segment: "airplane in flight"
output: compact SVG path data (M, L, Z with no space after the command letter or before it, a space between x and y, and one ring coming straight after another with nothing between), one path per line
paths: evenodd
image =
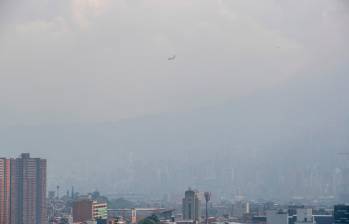
M176 59L176 55L174 55L168 58L169 62L171 60L175 60Z

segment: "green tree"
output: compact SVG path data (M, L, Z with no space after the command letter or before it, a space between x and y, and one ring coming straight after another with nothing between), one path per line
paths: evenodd
M159 224L160 222L159 218L154 214L138 222L138 224Z

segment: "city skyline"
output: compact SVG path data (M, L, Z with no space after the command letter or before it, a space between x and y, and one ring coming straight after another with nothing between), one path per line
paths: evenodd
M0 0L0 224L106 224L282 224L335 224L347 222L349 189L349 0L121 0ZM83 198L86 203L78 204Z
M316 223L337 224L347 223L349 219L349 206L345 205L348 199L344 197L336 198L324 198L320 201L312 201L305 198L300 198L284 203L252 199L241 195L233 200L219 196L219 187L213 194L213 201L211 201L211 192L205 192L190 188L184 192L184 196L181 201L174 198L156 198L148 197L128 199L120 198L109 198L96 191L86 195L75 192L73 186L71 192L67 191L65 195L59 193L60 187L46 195L46 173L47 163L45 159L30 157L30 153L22 153L19 158L12 159L0 158L0 224L15 224L19 223L30 224L40 224L44 223L61 224L77 223L81 224L88 223L98 224L120 222L119 224L136 223L141 224L148 221L165 224L177 223L182 224L214 223L217 218L236 221L233 223L274 224L312 224ZM130 215L125 215L126 210ZM136 205L141 203L140 207Z

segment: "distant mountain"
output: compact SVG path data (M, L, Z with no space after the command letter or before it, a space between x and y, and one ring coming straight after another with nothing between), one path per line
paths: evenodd
M89 124L54 126L4 127L0 129L0 146L4 154L13 154L25 151L49 158L50 187L59 185L68 186L74 185L83 191L98 189L107 192L130 192L162 194L168 192L180 192L190 186L211 191L226 197L242 194L255 198L276 198L287 199L293 196L303 196L334 195L338 190L338 184L333 176L345 164L337 152L349 151L349 78L346 73L338 71L337 74L315 75L294 79L286 84L229 102L223 105L176 114L164 114L123 121L117 123Z

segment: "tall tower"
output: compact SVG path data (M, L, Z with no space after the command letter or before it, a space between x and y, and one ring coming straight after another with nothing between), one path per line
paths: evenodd
M38 158L30 158L29 154L26 153L21 155L21 157L16 159L0 159L0 224L45 224L49 221L47 219L46 202L46 161Z
M192 220L198 222L200 221L200 200L197 191L192 190L189 188L185 193L185 197L184 197L182 202L183 218L185 220Z
M11 206L10 199L11 194L10 181L10 170L11 160L3 158L0 158L0 224L10 223L10 204Z
M205 223L208 224L208 202L210 201L211 197L211 193L209 192L205 192L204 195L206 204L205 202L205 214L206 212L205 217Z

